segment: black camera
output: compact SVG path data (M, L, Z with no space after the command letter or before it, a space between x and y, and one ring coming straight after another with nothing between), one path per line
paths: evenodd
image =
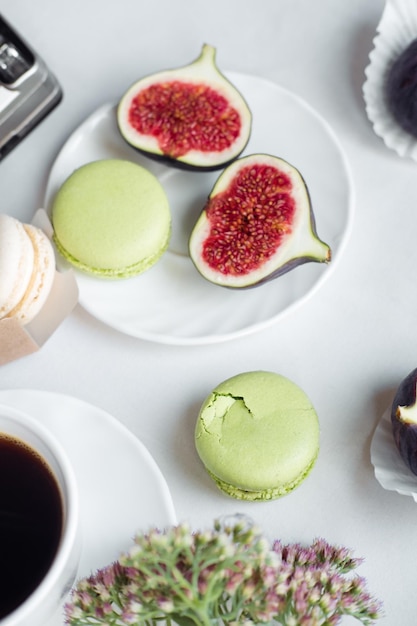
M62 96L61 87L44 62L39 56L16 32L0 14L0 160L14 148L61 100Z

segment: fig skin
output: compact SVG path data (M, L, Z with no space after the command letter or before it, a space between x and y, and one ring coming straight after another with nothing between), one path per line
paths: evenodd
M386 100L388 108L399 125L407 132L417 138L417 39L414 39L409 45L395 61L388 72L386 83Z
M240 154L223 163L210 165L197 165L169 157L170 156L155 153L133 146L132 146L137 152L139 154L154 162L168 167L172 167L183 172L207 172L207 173L220 171L232 164L236 158L239 158Z
M417 376L417 368L416 368L408 374L400 384L395 395L392 405L391 412L391 420L393 437L401 457L406 465L413 474L417 475L417 424L407 420L401 417L401 407L411 408L415 407L417 420L416 394Z

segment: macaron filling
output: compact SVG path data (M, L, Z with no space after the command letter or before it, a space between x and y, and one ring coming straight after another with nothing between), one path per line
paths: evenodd
M94 266L82 261L71 254L62 245L58 239L54 236L54 242L58 252L70 263L75 267L84 272L101 277L114 278L128 278L142 273L154 265L168 248L169 240L169 235L163 246L155 253L133 264L119 268L117 267L108 267Z
M285 496L295 489L300 483L304 481L314 466L318 453L318 452L303 473L298 476L293 482L288 483L284 486L256 491L252 491L238 488L221 480L206 468L208 473L221 491L232 497L240 500L253 501L264 501L276 499Z

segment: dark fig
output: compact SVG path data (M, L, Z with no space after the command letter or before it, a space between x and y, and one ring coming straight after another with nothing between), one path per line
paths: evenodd
M192 231L189 242L190 256L199 272L208 280L218 285L233 288L244 288L253 287L275 278L306 262L329 262L331 257L330 247L318 238L308 189L299 171L285 160L266 154L253 154L239 159L227 167L218 178L203 210Z
M180 68L163 71L143 78L130 87L119 103L117 114L118 127L125 140L131 145L151 157L168 159L171 164L186 166L191 168L218 169L235 159L243 150L248 142L251 130L251 113L242 95L218 69L215 59L216 49L204 44L200 56L190 64Z
M416 137L417 137L417 39L415 39L402 53L395 61L389 70L386 82L386 99L388 108L399 125L407 132Z
M407 466L413 473L417 475L417 409L416 396L417 374L417 367L401 382L398 388L393 401L391 411L391 418L393 438L398 449L401 457Z

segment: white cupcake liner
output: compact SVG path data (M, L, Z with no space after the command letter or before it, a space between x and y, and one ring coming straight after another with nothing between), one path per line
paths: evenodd
M374 467L375 477L385 490L395 491L402 495L411 496L417 503L417 476L413 474L405 464L400 455L393 438L391 423L391 406L384 413L376 429L372 439L370 450L372 464Z
M399 156L408 157L417 161L417 139L402 129L398 124L386 106L385 84L387 72L392 64L417 36L417 3L409 0L386 0L385 8L377 28L377 34L374 40L374 47L369 56L370 62L365 70L366 80L363 86L363 93L367 115L373 126L374 131L384 142L387 147L396 151Z

